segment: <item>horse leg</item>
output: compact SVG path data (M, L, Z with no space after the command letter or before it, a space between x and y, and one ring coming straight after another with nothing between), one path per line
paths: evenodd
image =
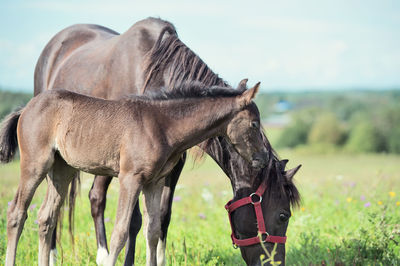
M163 189L160 206L161 233L158 243L157 248L157 265L166 265L165 255L167 235L169 224L170 223L172 206L174 191L184 165L186 158L186 153L184 153L181 158L166 179L165 185Z
M89 197L91 205L91 214L94 222L98 249L97 251L96 262L98 264L106 258L108 254L107 242L104 221L104 213L106 205L106 196L109 185L112 180L112 177L106 176L95 176L91 189L89 193Z
M77 170L67 165L64 160L57 156L56 157L53 167L49 173L48 183L48 187L45 200L42 205L38 213L39 233L39 265L49 265L50 252L54 229L56 226L59 212L68 191L68 186ZM51 261L52 264L55 264L55 261Z
M19 186L15 196L8 209L7 216L7 239L8 237L5 265L10 266L15 264L15 259L18 241L20 237L25 221L27 218L27 210L30 204L36 189L45 177L53 162L53 156L36 156L34 160L25 159L30 156L27 156L21 151L21 160L20 164L21 170L21 176Z
M56 245L57 237L57 226L55 226L54 229L52 236L51 243L50 255L49 259L50 263L50 266L54 266L56 265L57 253ZM57 225L57 221L59 217L56 219L56 223Z
M138 233L140 230L142 223L142 216L140 211L139 200L140 199L138 199L133 211L131 218L129 230L128 240L126 245L125 252L125 259L124 266L130 266L134 265L135 249L136 238Z
M139 194L142 188L142 176L138 174L128 174L120 172L119 177L120 189L118 206L117 211L114 228L111 236L110 245L110 252L104 262L104 265L114 265L120 252L127 241L130 222L134 207L135 207Z
M161 182L157 182L148 185L143 188L143 192L145 200L144 209L145 220L144 227L144 235L146 239L146 265L157 265L157 247L158 241L161 235L160 205L161 197L164 185L165 184Z

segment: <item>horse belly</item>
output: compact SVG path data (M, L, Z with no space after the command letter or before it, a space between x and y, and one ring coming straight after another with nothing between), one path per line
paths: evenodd
M97 175L112 176L117 176L119 172L119 151L115 150L110 150L105 147L98 142L93 142L89 141L85 143L78 143L75 141L72 140L68 141L63 141L65 142L58 141L56 147L63 159L71 166L82 171ZM111 146L107 144L108 148Z

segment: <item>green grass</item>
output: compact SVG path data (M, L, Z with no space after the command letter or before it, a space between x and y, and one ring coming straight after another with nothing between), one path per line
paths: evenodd
M311 155L282 149L278 154L283 158L290 158L289 166L293 167L300 162L303 166L295 178L303 199L301 208L294 210L288 229L287 258L287 265L309 265L343 263L347 265L400 265L400 205L400 168L400 157L392 155L349 155L343 154ZM229 221L223 206L232 196L231 188L228 180L213 162L208 159L202 164L194 167L190 162L186 165L177 188L167 246L167 265L244 265L239 252L231 247ZM71 247L65 221L62 242L63 260L58 262L66 265L95 265L96 245L94 226L91 218L89 201L87 196L93 179L91 175L83 175L81 195L77 201L75 232L75 253ZM45 193L45 181L38 190L33 200L19 245L17 256L17 265L37 263L38 227L35 222L38 210ZM4 262L6 245L6 218L7 202L12 200L19 181L19 162L14 162L0 167L0 261ZM108 240L113 226L118 195L118 180L114 179L109 190L106 213ZM137 241L136 260L138 265L145 265L145 242L141 231ZM123 257L121 253L118 264L122 264Z

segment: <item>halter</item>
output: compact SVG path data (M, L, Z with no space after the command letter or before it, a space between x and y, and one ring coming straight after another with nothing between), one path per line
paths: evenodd
M248 246L267 242L276 243L280 243L285 244L287 237L269 235L265 228L265 224L261 207L262 197L267 187L266 183L262 182L258 188L255 193L250 194L250 196L240 199L236 201L230 200L225 206L225 208L228 212L229 219L232 231L231 237L233 245L235 248L243 246ZM256 216L258 230L261 235L262 242L258 236L245 239L239 239L235 237L233 224L232 223L231 213L238 208L249 204L253 204Z

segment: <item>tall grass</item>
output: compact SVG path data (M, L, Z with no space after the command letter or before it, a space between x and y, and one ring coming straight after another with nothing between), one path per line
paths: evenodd
M331 265L335 264L354 265L400 265L400 157L392 155L313 155L283 150L279 152L281 157L290 159L290 166L300 163L304 165L295 178L303 197L301 208L293 210L288 230L287 253L286 261L288 265ZM228 218L223 206L232 196L230 185L226 177L211 160L207 159L201 166L186 165L175 194L171 224L169 231L166 256L168 265L245 265L239 251L232 248L230 237L230 228ZM83 175L81 196L77 200L75 232L75 252L73 252L67 231L68 224L65 220L59 264L68 265L95 265L96 245L94 226L91 218L89 201L87 196L93 179L91 175ZM37 260L38 237L37 212L45 193L46 186L45 181L38 190L30 207L17 254L17 265L36 264ZM7 203L12 200L19 181L19 166L17 161L0 167L0 243L0 261L4 262L6 246L6 219ZM108 240L113 227L118 196L118 179L110 186L105 216ZM137 265L145 265L145 242L141 232L137 240L136 259ZM122 264L124 258L121 253L117 264Z

